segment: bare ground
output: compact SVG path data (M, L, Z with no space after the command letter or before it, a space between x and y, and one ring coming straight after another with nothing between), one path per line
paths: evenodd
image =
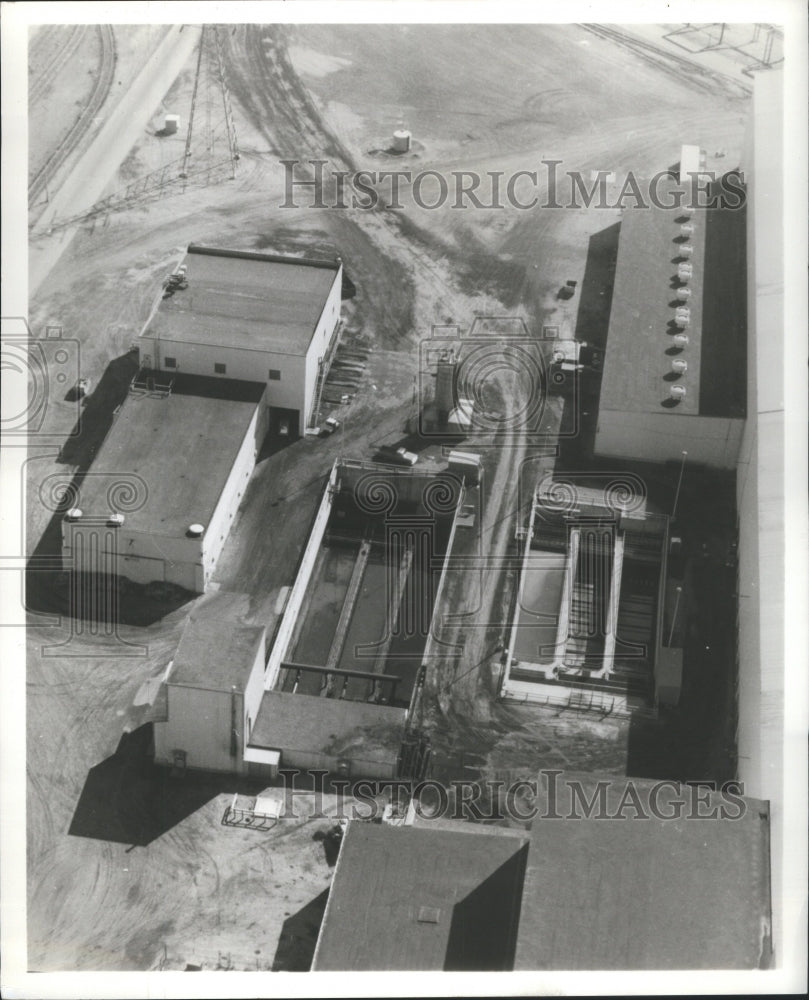
M522 315L534 332L546 321L576 326L576 309L555 301L558 283L584 273L588 237L615 221L601 212L435 212L401 217L391 212L284 210L280 156L328 157L335 166L367 165L366 153L391 125L406 80L408 121L426 148L424 162L444 168L510 169L534 165L542 151L567 158L577 167L669 166L680 140L703 141L720 132L727 147L739 146L744 105L733 91L708 100L682 74L678 81L645 59L628 64L625 50L611 41L553 27L533 39L504 35L496 51L484 41L485 58L469 59L446 57L446 39L428 34L381 51L370 28L331 36L325 28L294 28L294 40L309 51L299 76L287 54L287 35L276 29L249 25L228 36L228 68L243 153L237 180L131 209L81 229L60 255L30 306L35 331L55 322L80 343L82 371L98 381L136 338L161 277L190 240L339 252L358 293L346 306L347 337L370 348L369 370L340 436L298 443L266 455L256 470L218 567L216 600L247 593L246 617L273 626L277 590L291 582L325 473L337 453L369 458L378 443L401 436L409 413L418 342L435 323L456 322L466 329L475 315ZM187 811L141 847L103 833L135 786L147 812L160 779L130 772L118 745L124 730L136 733L147 716L138 693L165 670L191 605L155 610L151 624L120 626L121 638L146 645L144 657L93 656L94 639L74 640L73 656L43 657L41 646L67 634L32 617L28 640L28 718L29 962L35 969L257 968L304 967L330 873L314 820L264 834L222 827L219 821L231 788L226 781L187 795ZM616 721L578 718L495 704L488 647L493 638L481 630L465 661L431 677L433 738L453 769L472 759L479 772L531 771L544 764L619 769L627 754L627 728ZM505 551L513 534L514 465L523 453L520 441L489 464L490 518L485 529L493 552ZM49 473L84 468L114 397L112 392L65 461L48 454L29 464L29 497ZM119 793L105 814L76 834L77 809L99 772ZM55 545L52 514L34 499L28 510L29 548ZM502 619L510 583L492 576L480 594L481 621ZM69 434L74 410L55 399L46 416L49 431ZM531 101L525 104L508 66L532 66ZM152 164L145 135L132 151L131 166ZM58 600L56 576L41 583ZM188 92L188 66L175 97ZM442 108L459 111L449 128ZM371 119L369 109L379 97L382 113Z

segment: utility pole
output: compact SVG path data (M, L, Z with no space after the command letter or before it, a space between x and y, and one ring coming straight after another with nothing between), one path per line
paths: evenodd
M673 520L676 516L677 508L680 492L684 471L685 462L688 452L683 450L676 492L671 516Z
M682 586L677 586L676 589L677 596L673 613L671 626L668 639L667 646L670 648L675 627L677 614L682 590Z

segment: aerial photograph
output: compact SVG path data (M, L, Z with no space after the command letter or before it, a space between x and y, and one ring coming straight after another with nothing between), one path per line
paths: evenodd
M805 327L792 362L785 285L792 197L785 179L789 54L783 15L807 14L789 1L769 6L771 21L675 22L676 8L650 4L644 21L619 21L620 8L552 24L538 11L463 20L463 4L368 5L240 4L110 4L4 5L3 18L18 17L19 109L4 112L6 135L27 128L19 193L2 196L23 222L19 238L2 249L28 284L3 279L3 377L23 379L23 403L3 405L3 500L20 508L3 580L18 633L15 722L21 801L3 813L24 851L15 866L21 900L3 920L20 977L7 996L93 996L74 973L152 974L103 996L195 995L198 980L157 973L216 972L221 996L332 995L344 973L469 973L463 992L574 992L561 974L601 974L575 991L618 992L604 975L647 973L642 992L662 993L720 989L715 975L753 975L753 992L783 992L787 967L805 945L805 861L790 828L805 798L806 746L787 672L806 664L803 634L786 628L800 580L788 567L806 555L805 452L798 456L798 521L790 522L787 371L807 368ZM395 978L357 979L355 996L407 988ZM453 974L410 990L452 993Z

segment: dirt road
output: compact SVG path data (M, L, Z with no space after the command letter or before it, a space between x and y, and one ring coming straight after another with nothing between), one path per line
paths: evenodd
M555 26L536 39L499 35L498 59L470 60L459 75L439 43L410 42L415 63L390 64L395 44L382 51L354 26L334 41L342 72L312 79L295 72L280 29L248 25L227 36L228 72L243 155L236 180L127 210L95 225L35 243L31 251L31 318L37 331L54 322L81 345L83 370L97 383L118 365L138 333L162 277L190 241L340 254L358 294L344 303L347 337L369 350L369 368L342 435L293 444L263 458L254 475L217 568L215 597L272 628L276 594L291 581L326 471L337 453L369 459L378 444L403 435L418 367L418 341L436 324L456 322L466 331L475 316L523 316L533 332L545 322L577 322L553 298L560 282L584 272L589 237L616 221L607 213L419 213L284 210L280 157L328 157L338 170L362 164L404 83L424 150L422 163L518 169L549 150L591 166L668 165L678 140L673 120L699 137L723 129L727 146L740 141L739 104L719 98L710 106L694 87L657 71L646 59L627 65L625 51L614 42ZM165 670L192 605L184 605L140 626L122 627L122 638L147 646L144 658L93 657L90 639L74 657L43 657L41 647L64 633L31 619L28 668L28 738L29 938L32 969L183 969L187 963L244 969L271 966L297 926L309 937L331 873L311 824L260 838L219 825L232 782L192 785L176 796L119 741L125 728L135 736L147 715L139 694ZM551 718L537 710L494 705L489 650L507 604L509 581L490 573L479 591L479 621L498 623L492 631L473 629L463 664L449 661L435 674L434 743L448 755L476 750L491 770L593 763L619 772L627 757L627 727L606 720ZM61 217L96 199L143 132L143 124L192 50L198 29L176 30L160 45L62 190L55 205ZM483 534L487 553L507 554L514 531L515 471L527 446L518 436L511 449L491 452L486 472L491 488ZM104 433L99 424L80 438L70 463L45 456L29 464L28 497L54 471L72 472L91 459L91 447ZM33 503L29 515L29 545L55 544L50 512ZM46 416L48 430L68 437L75 412L56 398ZM513 114L515 64L526 65L528 103ZM435 112L445 99L450 112L481 102L487 117L449 119ZM374 120L367 108L387 93L387 104ZM576 96L590 66L595 76L583 98ZM476 51L492 54L490 40L481 38ZM367 86L369 73L380 81L377 91Z

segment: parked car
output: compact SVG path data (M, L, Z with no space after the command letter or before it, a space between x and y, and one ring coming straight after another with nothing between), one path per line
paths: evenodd
M333 417L329 417L325 420L321 430L321 436L328 436L334 433L340 426L340 421Z
M393 464L408 466L414 466L418 460L418 455L405 449L404 447L395 448L389 445L384 445L379 450L380 460Z

